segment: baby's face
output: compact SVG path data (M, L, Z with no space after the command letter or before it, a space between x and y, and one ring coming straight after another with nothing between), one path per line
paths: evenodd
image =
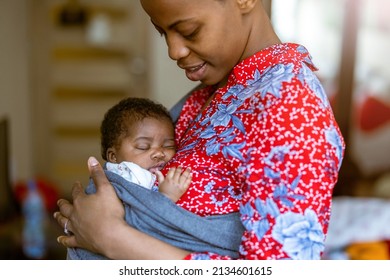
M124 161L130 161L154 173L157 170L161 170L165 165L174 155L176 150L174 138L174 128L171 122L165 119L145 118L145 119L133 125L129 130L131 134L122 139L120 147L115 150L117 163Z

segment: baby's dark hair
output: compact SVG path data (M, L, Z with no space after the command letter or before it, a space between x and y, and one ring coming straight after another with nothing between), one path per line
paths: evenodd
M173 123L173 122L168 110L162 105L146 98L129 97L122 100L108 110L105 114L100 128L101 138L101 155L104 160L107 160L106 154L109 147L114 147L120 143L120 139L129 135L128 126L147 118L152 118L160 120L165 119L170 122Z

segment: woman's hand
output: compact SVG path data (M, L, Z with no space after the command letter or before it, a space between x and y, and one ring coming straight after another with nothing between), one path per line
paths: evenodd
M96 186L96 193L87 195L79 182L75 183L72 190L73 206L69 201L62 199L58 200L59 211L54 214L55 220L64 228L67 222L67 228L72 234L66 235L58 237L58 242L67 247L80 247L96 253L99 253L111 259L183 259L189 252L170 245L128 226L124 218L124 208L113 187L109 182L101 166L95 158L91 157L88 161L88 166L90 174Z
M101 253L105 252L105 246L110 244L108 237L115 227L124 223L124 209L122 203L118 198L113 187L109 182L104 172L102 167L96 159L92 157L88 159L88 166L90 174L96 186L96 193L87 195L79 181L75 183L72 190L73 206L69 201L62 199L58 200L59 211L53 214L58 223L64 228L67 222L66 228L71 234L58 237L58 242L67 247L80 247L94 252Z

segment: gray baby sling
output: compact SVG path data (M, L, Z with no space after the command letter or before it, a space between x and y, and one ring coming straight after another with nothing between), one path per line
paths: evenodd
M237 259L241 239L244 229L237 212L229 214L201 217L186 210L178 206L161 193L147 189L124 179L118 175L106 170L106 175L114 187L120 199L124 202L126 222L133 227L147 234L177 247L193 252L211 252L223 255L227 255ZM69 248L67 259L87 259L91 260L102 259L108 259L103 256L78 248ZM94 184L90 184L86 189L87 193L93 193L95 190Z
M178 206L164 195L158 192L147 189L124 179L120 176L109 171L105 171L108 178L114 187L119 198L123 201L125 209L125 219L128 224L137 229L147 234L172 245L193 252L212 252L221 255L229 256L233 258L237 258L240 244L244 229L238 212L228 214L211 216L201 217ZM72 260L81 259L87 259L91 260L102 259L108 259L105 257L80 248L69 248L67 258ZM171 112L174 121L176 121L181 109L189 93L172 108ZM87 193L93 193L97 190L91 181L86 190Z

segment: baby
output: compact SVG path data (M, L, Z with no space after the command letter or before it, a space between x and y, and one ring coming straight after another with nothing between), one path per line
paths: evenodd
M187 189L191 181L191 172L189 168L184 170L180 167L170 169L165 177L160 171L165 165L174 155L176 151L174 136L174 126L168 110L163 106L148 99L142 98L126 98L108 110L105 115L101 125L101 153L103 159L107 161L106 165L106 169L119 175L131 182L135 183L149 189L157 190L156 179L158 180L158 190L167 196L175 203Z

